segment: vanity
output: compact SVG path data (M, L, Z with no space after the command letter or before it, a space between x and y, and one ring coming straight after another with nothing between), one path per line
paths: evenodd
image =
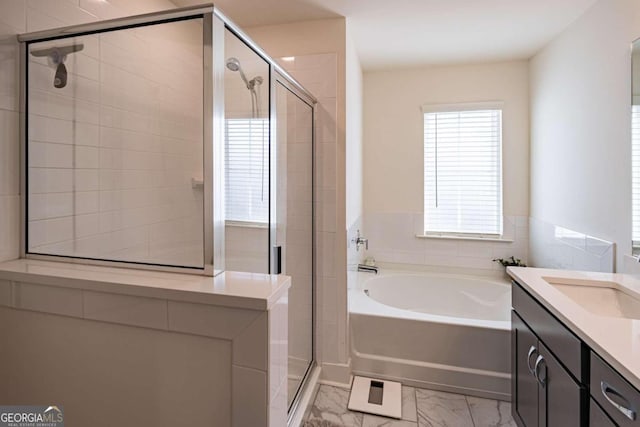
M640 426L640 279L628 275L517 267L507 269L513 279L512 300L512 415L519 427L586 427L615 427Z

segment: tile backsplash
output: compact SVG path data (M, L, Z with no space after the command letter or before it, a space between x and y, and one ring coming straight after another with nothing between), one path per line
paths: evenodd
M530 261L534 267L605 272L614 272L615 244L589 235L533 218L530 218Z
M528 241L529 235L528 216L504 216L504 242L437 238L420 238L415 236L424 234L423 226L424 220L422 213L410 212L371 212L364 215L362 232L364 237L369 239L369 250L360 250L361 257L372 257L379 263L407 264L416 266L435 267L457 270L464 269L484 271L488 274L499 274L503 267L492 260L496 258L503 258L514 256L526 263L528 258ZM349 239L354 234L350 232Z

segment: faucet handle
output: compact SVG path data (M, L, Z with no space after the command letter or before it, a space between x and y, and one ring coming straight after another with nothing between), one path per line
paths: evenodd
M366 238L360 238L360 241L359 239L360 244L364 244L365 245L365 249L367 250L369 249L368 246L368 239Z
M350 240L354 243L355 243L356 247L356 251L359 251L359 249L361 245L365 245L365 249L368 250L368 239L362 237L360 233L360 230L358 229L355 237Z

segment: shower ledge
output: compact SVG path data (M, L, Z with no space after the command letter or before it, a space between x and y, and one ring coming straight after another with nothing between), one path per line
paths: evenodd
M152 298L178 302L194 303L253 310L269 310L292 285L289 276L225 271L214 277L185 274L107 267L24 259L0 263L0 305L12 306L15 291L14 287L24 283L50 287L91 291L137 297Z

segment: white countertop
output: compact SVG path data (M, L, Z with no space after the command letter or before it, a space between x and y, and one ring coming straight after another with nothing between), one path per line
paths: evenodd
M292 285L289 276L226 271L214 277L206 276L87 265L36 260L21 259L0 263L0 281L8 281L32 283L61 287L90 290L117 294L157 298L178 301L257 310L268 310L287 290Z
M594 310L589 311L549 283L545 278L564 279L577 286L593 286L600 282L614 282L617 289L635 297L640 296L640 278L623 274L606 273L515 267L508 267L507 272L512 277L599 355L617 370L638 389L640 389L640 320L595 314ZM583 301L595 308L601 301Z

